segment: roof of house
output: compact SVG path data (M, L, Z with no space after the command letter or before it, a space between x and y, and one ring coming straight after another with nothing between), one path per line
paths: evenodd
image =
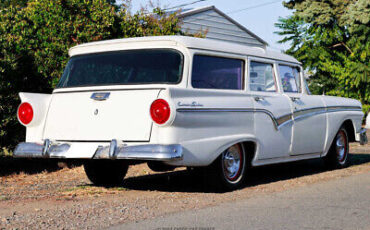
M179 14L179 18L185 18L194 15L211 10L212 10L219 14L229 21L234 24L243 31L247 33L254 38L266 46L268 46L268 43L261 38L256 35L252 32L236 21L229 16L212 5L213 6L208 6L197 8L192 9L188 10L185 10Z
M220 41L212 39L181 36L151 36L147 37L127 38L93 42L83 44L72 47L69 51L69 55L72 56L91 53L105 52L122 50L163 46L174 46L181 45L184 47L191 49L197 49L237 54L242 55L259 57L284 61L294 63L300 63L294 57L281 53L257 47L253 47L229 42Z

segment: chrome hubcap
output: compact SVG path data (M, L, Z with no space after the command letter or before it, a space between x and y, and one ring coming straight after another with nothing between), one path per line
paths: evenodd
M242 156L241 149L237 146L232 146L227 150L223 153L222 158L223 167L225 175L229 180L236 180L240 173L240 170L242 166Z
M339 162L344 162L346 158L347 152L347 143L345 135L342 130L340 133L338 133L336 140L336 149L337 155Z

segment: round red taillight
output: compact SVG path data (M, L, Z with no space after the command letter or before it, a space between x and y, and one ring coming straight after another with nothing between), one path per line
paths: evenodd
M20 105L18 109L18 118L21 123L25 125L29 124L32 121L34 113L33 110L32 106L29 103L25 102Z
M168 103L165 100L161 99L156 99L151 105L150 109L150 113L152 120L158 124L163 124L166 122L167 122L170 117L170 107Z

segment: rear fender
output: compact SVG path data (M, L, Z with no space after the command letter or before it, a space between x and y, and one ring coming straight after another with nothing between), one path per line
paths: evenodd
M255 145L254 152L252 152L248 149L245 149L247 155L248 154L252 154L252 155L247 157L251 160L252 160L252 162L248 162L248 164L254 162L256 159L257 161L257 153L259 144L258 140L254 137L250 135L240 135L236 136L231 136L232 140L219 147L216 152L218 153L218 154L214 160L215 160L225 151L232 146L236 144L242 144L248 142L252 143Z
M20 98L22 103L27 102L32 106L34 114L33 119L29 124L25 125L27 129L26 130L26 141L29 142L42 142L43 129L44 127L47 114L51 99L52 95L50 94L27 93L22 92L18 94Z
M184 154L183 156L183 160L171 162L167 163L171 165L182 166L195 166L193 167L202 166L207 166L211 164L227 149L231 146L238 143L251 142L255 143L256 147L256 151L258 151L258 141L251 135L232 135L228 136L217 136L208 138L185 141L180 143L183 147ZM257 153L253 155L255 159L257 154Z

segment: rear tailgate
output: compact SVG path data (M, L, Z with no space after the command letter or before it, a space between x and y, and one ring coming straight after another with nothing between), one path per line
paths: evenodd
M60 141L109 141L113 139L128 141L149 141L151 132L152 122L149 112L150 105L158 96L160 89L137 89L133 90L125 90L90 92L73 92L53 93L44 130L44 139ZM102 99L101 96L110 95L104 100L91 99L93 93L98 93L98 99Z

